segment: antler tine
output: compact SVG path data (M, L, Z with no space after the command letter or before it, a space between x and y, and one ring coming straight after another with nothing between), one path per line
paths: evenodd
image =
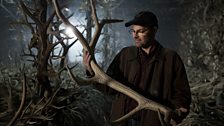
M91 49L94 49L92 50L93 52L96 45L99 37L101 33L102 27L103 27L102 24L99 23L95 7L93 0L90 0L91 7L92 11L92 17L95 24L95 31L92 39L90 43L90 44Z
M96 11L95 5L93 0L90 0L91 7L92 11L92 14L93 20L95 24L95 31L92 39L89 45L90 45L91 51L94 51L96 45L100 36L102 29L105 24L114 23L121 22L124 20L112 19L104 19L100 22L102 23L99 23Z
M128 119L128 118L136 113L142 109L142 108L139 104L137 107L125 115L121 117L120 118L113 121L112 122L116 124L118 124L123 121Z
M88 43L82 34L75 26L70 23L68 19L64 16L60 10L57 0L52 0L55 8L56 13L58 16L63 22L66 26L71 27L73 33L74 33L81 43L84 49L90 51L90 47L89 47Z

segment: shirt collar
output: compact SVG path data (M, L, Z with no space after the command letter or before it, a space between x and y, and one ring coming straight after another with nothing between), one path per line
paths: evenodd
M158 41L156 41L156 45L154 50L154 54L156 54L151 58L155 58L155 60L157 60L161 59L160 54L162 52L160 52L163 47ZM130 60L128 61L137 60L138 60L138 56L140 51L140 48L134 47L132 48L134 48L131 52L133 53L130 54L128 59Z

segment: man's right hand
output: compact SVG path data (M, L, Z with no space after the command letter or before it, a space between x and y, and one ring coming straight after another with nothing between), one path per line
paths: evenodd
M83 53L83 64L86 69L89 73L90 75L87 76L93 76L94 74L93 70L92 69L90 64L91 56L89 52L84 50Z

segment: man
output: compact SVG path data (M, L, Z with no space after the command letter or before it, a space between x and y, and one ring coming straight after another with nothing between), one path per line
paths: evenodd
M135 42L135 46L127 47L123 48L116 56L110 65L107 71L107 74L118 81L130 87L147 98L155 101L171 108L175 111L179 111L179 114L173 114L171 122L170 121L171 125L175 125L179 123L186 117L189 112L189 106L191 102L191 96L190 89L187 77L185 70L184 65L180 57L176 52L166 48L162 47L159 42L155 40L155 36L158 28L158 21L156 16L152 12L146 11L142 11L135 16L134 19L124 24L126 27L130 27L130 31ZM154 111L148 110L142 110L131 118L129 121L125 122L122 126L160 126L161 124L159 120L158 113ZM112 105L111 120L117 119L136 107L136 102L124 95L118 94ZM94 74L89 64L91 56L87 53L84 57L83 62L88 70L90 75Z

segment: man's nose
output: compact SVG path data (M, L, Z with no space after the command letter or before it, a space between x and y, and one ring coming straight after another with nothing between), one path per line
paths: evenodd
M132 34L133 38L137 38L138 37L138 33L137 32L133 32Z

